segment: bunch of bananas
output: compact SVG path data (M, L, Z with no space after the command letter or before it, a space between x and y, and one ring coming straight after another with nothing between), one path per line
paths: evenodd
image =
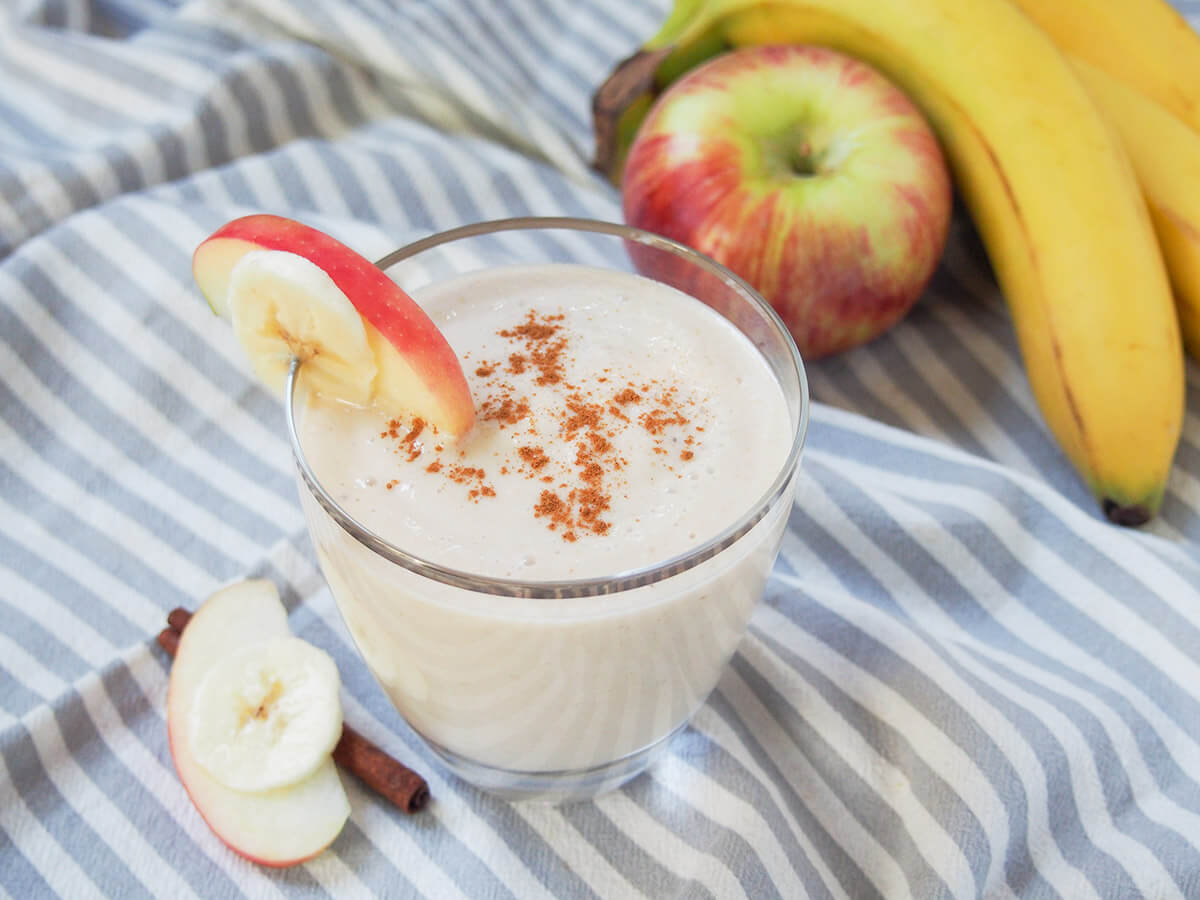
M1184 408L1183 344L1200 359L1200 38L1164 0L804 0L678 0L663 29L603 85L596 95L597 165L619 180L620 157L657 92L686 71L727 48L766 43L807 43L827 46L868 61L898 85L923 109L943 144L959 191L979 231L1008 304L1032 388L1049 428L1114 523L1140 525L1157 512L1181 431Z

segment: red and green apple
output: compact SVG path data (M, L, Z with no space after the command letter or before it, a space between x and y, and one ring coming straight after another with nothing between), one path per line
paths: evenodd
M822 47L796 45L745 47L710 60L674 83L658 98L636 135L621 179L624 214L627 223L677 240L714 258L753 285L779 313L806 359L822 357L869 341L899 320L919 298L942 254L951 213L951 181L940 147L926 120L905 94L866 63Z

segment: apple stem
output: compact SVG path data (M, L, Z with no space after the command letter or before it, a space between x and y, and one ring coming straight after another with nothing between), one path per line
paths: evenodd
M823 153L816 148L803 127L798 126L782 133L763 138L760 146L763 160L768 170L779 176L790 178L813 176L821 173Z
M791 167L793 172L798 175L804 176L817 174L818 168L813 158L811 144L806 140L791 158Z

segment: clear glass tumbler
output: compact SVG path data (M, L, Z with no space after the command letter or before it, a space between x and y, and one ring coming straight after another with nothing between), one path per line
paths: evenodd
M645 568L576 581L521 581L489 577L439 566L383 539L350 516L327 491L306 460L297 425L306 401L298 378L289 379L288 424L305 516L324 576L364 661L400 713L451 772L486 790L513 799L574 800L614 788L643 771L686 724L714 687L743 634L776 557L791 505L808 418L808 391L803 365L789 332L768 304L746 283L707 257L662 237L617 224L566 218L521 218L470 225L420 240L386 256L377 264L410 293L436 280L499 265L569 262L633 271L683 290L723 314L759 349L786 397L792 441L785 459L764 495L745 498L744 510L720 532L679 555Z

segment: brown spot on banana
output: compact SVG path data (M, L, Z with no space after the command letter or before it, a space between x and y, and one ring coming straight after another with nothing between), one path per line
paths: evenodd
M1040 271L1038 255L1027 228L1020 204L1002 167L991 146L961 109L947 97L946 103L953 107L965 126L969 128L986 154L1003 189L1014 218L1021 232L1026 238L1023 244L1028 254L1031 268L1035 272ZM1084 420L1080 409L1069 382L1064 375L1062 348L1052 328L1049 331L1052 354L1066 404L1077 431L1081 457L1090 461L1092 456ZM1044 294L1041 300L1045 320L1050 320Z
M1072 391L1068 382L1063 378L1063 390L1068 408L1080 434L1081 443L1086 446L1086 431L1083 419ZM1051 336L1051 345L1056 364L1061 373L1063 368L1061 364L1062 356L1061 346L1056 337Z

